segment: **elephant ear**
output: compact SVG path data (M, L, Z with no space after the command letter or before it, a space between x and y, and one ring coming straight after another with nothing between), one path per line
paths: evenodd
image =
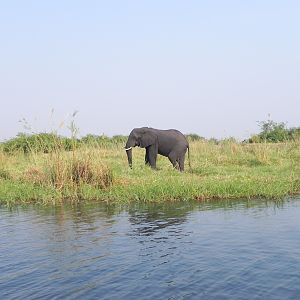
M157 137L154 133L147 131L146 131L141 135L140 142L140 147L145 148L156 143L157 141Z

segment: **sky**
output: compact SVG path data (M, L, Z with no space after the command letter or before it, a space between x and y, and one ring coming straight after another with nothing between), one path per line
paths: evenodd
M145 126L162 129L174 128L186 133L195 133L208 138L221 138L232 137L243 139L259 131L258 121L270 119L280 122L286 122L289 127L300 126L300 1L256 0L246 1L156 0L146 1L140 0L78 1L74 0L46 1L10 1L0 1L0 140L11 138L19 132L57 131L64 135L70 134L68 127L72 119L72 113L76 110L75 123L81 136L88 134L128 135L133 128Z

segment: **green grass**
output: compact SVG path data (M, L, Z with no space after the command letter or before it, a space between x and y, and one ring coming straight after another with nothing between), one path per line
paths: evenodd
M76 150L68 151L58 148L52 153L31 152L26 154L18 152L9 154L0 149L0 203L11 205L18 203L57 203L63 201L100 201L125 203L134 201L143 202L157 202L194 199L201 200L207 199L250 198L280 198L286 195L300 193L300 142L292 142L273 144L240 144L230 140L219 144L198 140L190 143L192 170L189 170L186 160L186 170L183 174L173 169L167 158L159 156L157 164L159 170L155 171L144 165L144 149L133 148L133 169L128 169L126 153L123 148L123 143L112 144L108 147L104 147L100 144L86 144Z

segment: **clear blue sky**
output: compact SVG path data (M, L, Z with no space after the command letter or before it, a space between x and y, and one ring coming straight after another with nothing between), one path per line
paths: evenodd
M285 121L290 126L300 126L300 1L255 0L247 1L182 1L171 0L105 1L20 1L8 0L0 3L0 102L0 140L6 139L24 130L18 120L24 116L37 132L54 129L75 110L79 111L75 119L81 134L128 134L133 127L149 126L162 129L175 128L185 133L195 133L207 137L229 137L245 138L259 130L256 121L266 120L269 114L276 121ZM50 117L52 108L55 113Z

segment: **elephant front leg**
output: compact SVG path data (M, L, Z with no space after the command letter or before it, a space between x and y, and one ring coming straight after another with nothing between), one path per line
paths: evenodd
M149 165L154 169L156 169L156 162L157 158L158 150L156 145L152 145L146 148L147 150L148 148L148 157ZM147 155L147 152L146 153Z

